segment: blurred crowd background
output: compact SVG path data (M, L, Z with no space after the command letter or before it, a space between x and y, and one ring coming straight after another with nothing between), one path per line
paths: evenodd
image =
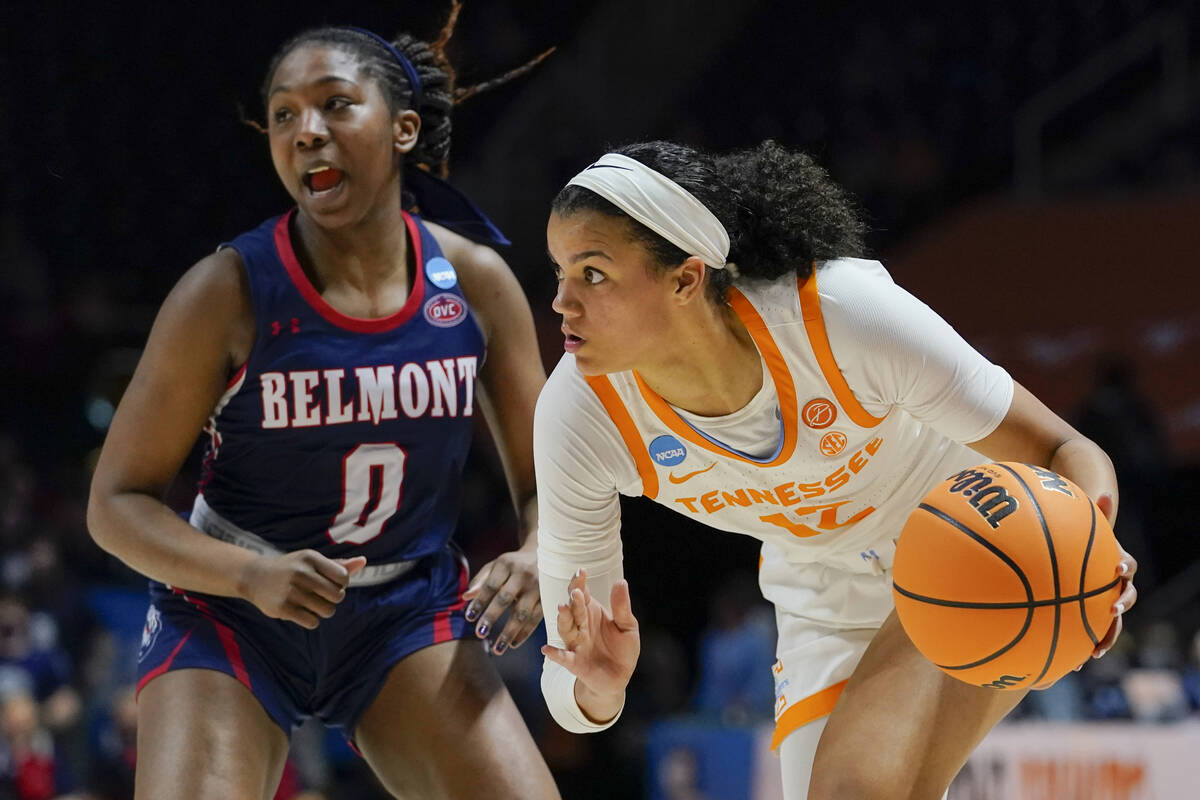
M1013 716L1024 719L1173 721L1200 714L1200 542L1193 514L1200 491L1200 238L1200 14L1197 3L1138 0L981 0L975 3L739 2L718 5L624 0L468 0L450 49L463 85L492 77L555 45L558 52L528 76L464 103L457 111L451 178L495 218L516 244L504 253L534 304L548 369L562 352L543 233L548 204L560 185L611 145L665 137L716 150L747 146L769 137L813 153L858 200L871 223L870 246L897 278L1113 456L1123 488L1117 536L1139 559L1140 604L1126 616L1126 632L1110 655L1029 698ZM262 117L257 89L274 48L302 28L332 21L435 37L449 2L414 1L340 4L0 4L0 385L0 800L131 799L136 716L132 681L146 603L145 581L93 545L83 523L91 467L159 304L180 273L219 244L288 207L260 135L241 120ZM646 501L625 504L626 569L643 632L643 653L623 719L612 731L586 738L563 733L546 716L538 688L537 640L497 661L568 798L705 797L685 752L652 770L647 754L658 725L683 718L731 729L770 722L774 620L756 591L754 540L707 531ZM515 525L498 463L482 425L468 473L458 539L476 568L515 543ZM277 798L383 797L346 745L306 725ZM169 493L172 505L190 508L200 448Z

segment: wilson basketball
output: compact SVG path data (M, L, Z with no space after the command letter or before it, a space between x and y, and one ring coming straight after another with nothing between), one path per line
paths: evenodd
M971 684L1000 689L1044 688L1083 662L1113 622L1112 608L1120 593L1119 549L1110 525L1095 505L1074 483L1048 470L1024 464L1002 462L965 469L932 489L908 518L898 541L893 570L895 604L901 624L920 652L946 673Z

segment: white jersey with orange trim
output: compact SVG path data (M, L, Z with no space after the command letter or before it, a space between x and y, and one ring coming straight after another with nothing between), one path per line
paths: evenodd
M961 443L986 437L1004 417L1012 398L1013 380L962 340L942 318L895 284L879 262L842 258L819 265L809 279L740 280L728 300L754 340L764 364L763 389L746 407L723 418L702 418L671 407L631 371L585 379L569 354L559 362L539 400L534 431L539 495L539 560L544 608L552 609L567 596L566 583L579 567L587 568L592 595L604 599L621 575L619 494L643 495L714 528L753 536L764 541L761 588L777 610L831 630L876 628L890 610L890 591L885 591L895 540L905 519L929 488L951 473L983 459ZM573 701L573 677L547 660L542 683L552 715L570 731L597 730ZM551 644L561 644L551 613L547 619ZM840 677L825 676L802 680L806 685ZM782 618L780 654L788 647Z

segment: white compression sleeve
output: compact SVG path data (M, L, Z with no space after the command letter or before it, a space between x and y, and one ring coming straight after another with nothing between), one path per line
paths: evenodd
M554 647L564 646L557 628L557 607L568 600L568 582L580 567L587 570L589 592L607 608L612 586L622 578L619 489L635 494L640 493L640 481L635 466L605 409L575 369L573 359L566 356L552 374L538 401L535 419L534 444L539 510L538 543L539 580L548 641ZM598 732L614 724L615 718L602 725L590 721L576 703L574 694L575 678L569 671L545 658L541 686L550 714L564 729L578 733Z

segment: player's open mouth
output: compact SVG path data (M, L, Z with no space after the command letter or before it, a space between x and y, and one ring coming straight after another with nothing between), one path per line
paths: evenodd
M574 334L564 332L565 336L564 349L568 352L574 353L584 344L586 340Z
M344 171L328 166L318 166L307 171L302 177L302 181L313 197L320 197L331 193L337 189L343 182L345 175Z

